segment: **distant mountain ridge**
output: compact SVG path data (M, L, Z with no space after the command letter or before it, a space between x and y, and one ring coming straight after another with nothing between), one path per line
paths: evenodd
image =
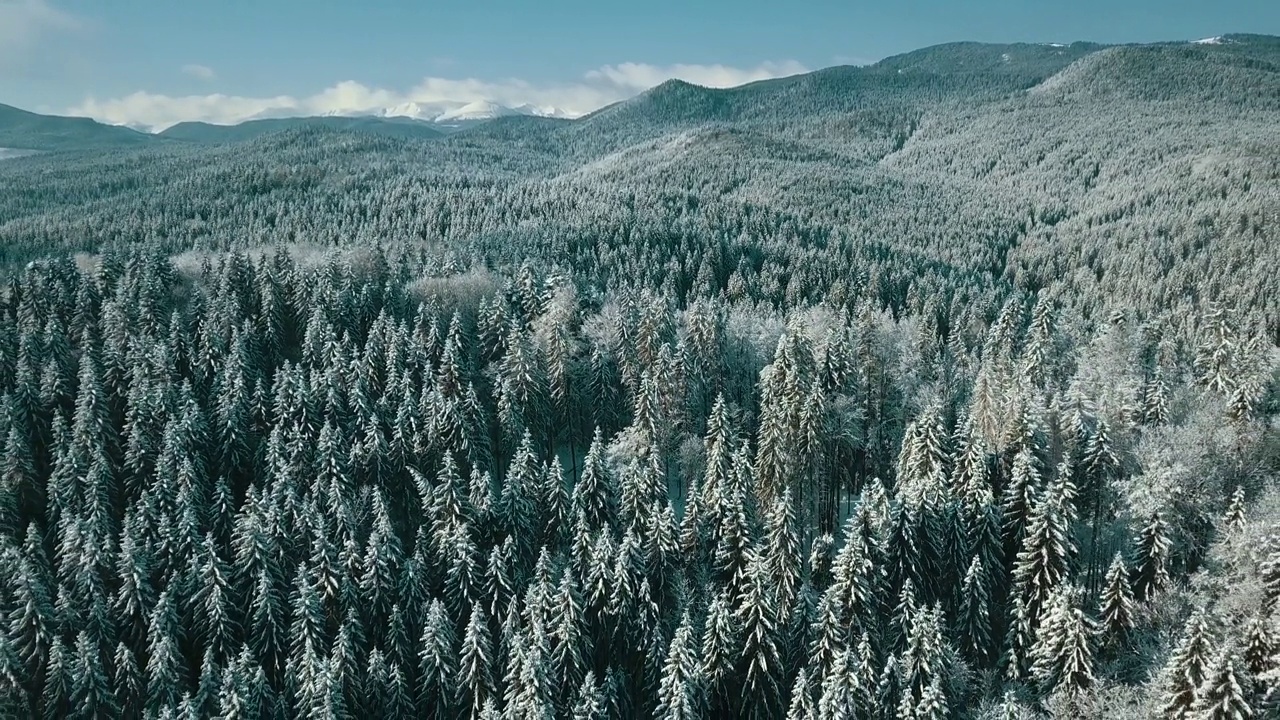
M10 106L0 104L0 147L15 150L97 149L115 147L141 146L154 141L153 137L129 128L107 125L88 118L41 115Z
M175 125L157 134L161 138L201 143L222 143L248 141L271 133L302 128L313 128L336 131L355 131L402 139L435 139L442 136L441 132L426 122L400 117L377 118L373 117L324 116L251 120L235 125L217 125L200 122L186 122Z
M580 152L605 152L672 131L722 123L790 122L802 118L870 114L866 122L896 125L924 102L973 102L1020 93L1122 92L1151 96L1179 91L1169 83L1153 82L1153 76L1178 75L1179 82L1193 85L1204 99L1239 90L1260 72L1280 71L1280 37L1228 33L1200 40L1112 46L1086 42L1039 44L945 43L894 56L867 66L841 66L724 89L709 88L671 79L634 97L574 119L555 107L507 106L483 100L462 105L409 103L365 112L324 116L256 119L229 126L185 121L154 135L81 118L39 115L0 104L0 148L49 151L116 149L153 146L163 142L234 143L297 128L366 133L404 140L436 139L446 135L494 140L506 139L555 147L566 142ZM1264 91L1249 102L1266 104L1276 100Z

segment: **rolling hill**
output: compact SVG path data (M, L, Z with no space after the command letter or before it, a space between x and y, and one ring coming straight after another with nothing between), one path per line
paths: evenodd
M179 123L159 133L160 137L189 142L209 144L220 144L241 142L254 139L273 133L304 128L312 128L336 131L351 131L409 140L433 139L441 137L443 133L422 121L406 118L351 117L328 116L318 117L259 119L233 125L217 125L200 122Z
M88 118L80 118L42 115L0 104L0 147L13 149L46 151L100 149L138 147L155 142L151 136L126 128L102 124Z

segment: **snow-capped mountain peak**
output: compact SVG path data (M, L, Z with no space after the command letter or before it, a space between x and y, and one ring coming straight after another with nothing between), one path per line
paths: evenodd
M444 124L473 123L507 116L522 115L559 118L570 118L574 115L555 107L523 104L512 107L487 100L478 100L465 103L454 102L422 103L410 101L393 106L372 111L368 114L384 117L405 117L430 122Z
M516 110L490 101L472 101L457 108L448 110L436 117L436 122L443 122L467 120L486 120L510 115L523 114Z
M376 114L382 117L402 117L431 122L442 112L442 108L425 106L415 102L407 102L385 108Z

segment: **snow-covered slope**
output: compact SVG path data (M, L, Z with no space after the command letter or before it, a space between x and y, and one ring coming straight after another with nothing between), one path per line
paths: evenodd
M488 120L500 117L521 114L514 109L488 101L475 101L447 111L437 117L436 122Z
M406 117L450 126L480 122L502 117L521 115L562 118L573 116L558 108L537 106L526 104L510 107L491 101L479 100L466 103L428 103L408 102L366 113L382 117Z

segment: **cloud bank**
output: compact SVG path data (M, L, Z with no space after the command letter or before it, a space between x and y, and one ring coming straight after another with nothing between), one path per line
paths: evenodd
M673 77L707 87L730 87L754 81L808 72L806 67L795 61L765 62L753 68L737 68L721 65L679 65L661 66L639 63L623 63L594 69L575 82L539 84L515 78L494 81L427 77L414 87L403 91L373 87L347 80L310 96L249 97L223 94L172 96L140 91L120 98L101 100L92 97L68 110L68 114L91 117L102 122L148 128L157 132L182 121L200 121L218 124L232 124L258 118L297 116L375 114L406 115L429 118L474 102L490 102L509 107L529 106L542 113L576 117L632 96Z

